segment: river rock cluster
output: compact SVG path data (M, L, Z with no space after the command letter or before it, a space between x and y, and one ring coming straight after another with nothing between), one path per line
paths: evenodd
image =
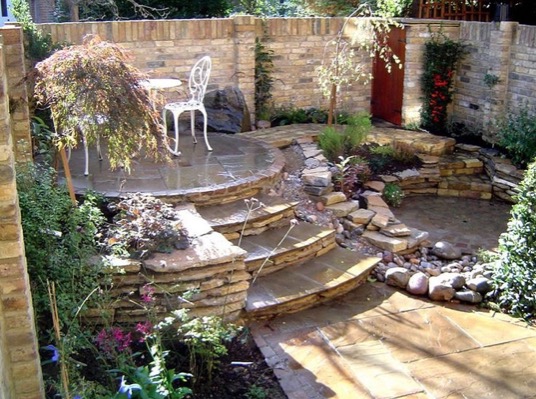
M376 279L389 285L401 288L414 295L425 295L435 301L445 301L456 300L475 304L482 302L486 293L492 290L493 265L489 263L481 263L476 256L462 255L448 242L440 241L430 248L423 247L411 254L399 255L386 250L377 255L383 259L371 273Z

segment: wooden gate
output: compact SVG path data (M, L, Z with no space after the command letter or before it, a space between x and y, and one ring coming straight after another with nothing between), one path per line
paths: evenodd
M391 72L385 68L385 62L376 58L373 67L372 95L371 104L371 110L373 117L385 120L396 125L402 125L402 120L403 87L404 83L404 69L393 62ZM406 34L404 29L398 28L394 28L390 31L388 43L394 54L398 56L402 65L404 65L405 57L405 44Z

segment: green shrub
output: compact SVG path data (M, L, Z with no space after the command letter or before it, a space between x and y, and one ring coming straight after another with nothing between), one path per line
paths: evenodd
M395 151L393 147L389 145L381 145L377 146L372 146L370 149L371 154L388 157L393 157L395 153Z
M508 224L507 232L502 235L499 241L499 253L500 257L494 275L494 281L496 288L494 299L499 306L514 315L528 320L534 318L536 310L536 211L536 163L532 163L526 172L524 179L520 185L520 191L516 197L517 201L511 211L511 218Z
M335 162L344 155L345 145L345 136L334 127L330 126L324 129L318 137L318 143L319 147L323 150L324 155L329 161Z
M513 163L524 168L533 161L536 155L536 110L526 104L520 108L518 113L510 113L504 118L498 121L497 125L498 129L499 145L506 149Z
M410 164L414 162L416 157L416 151L410 144L403 142L395 142L393 145L393 156L392 154L393 159L401 163Z
M402 189L398 185L391 183L387 183L384 188L383 195L387 204L394 207L399 207L401 204L404 197L404 193Z
M65 324L70 324L82 300L99 285L100 268L96 265L90 264L89 259L98 252L96 238L100 226L103 222L103 215L96 206L96 198L88 195L80 206L74 206L66 190L55 183L55 171L51 168L40 168L29 165L17 171L17 181L27 262L37 323L41 331L47 331L51 326L47 281L55 282L59 316Z
M332 126L326 127L318 137L319 146L323 151L327 159L334 163L338 163L341 157L347 157L353 154L358 147L365 141L372 127L369 113L359 113L348 118L348 124L344 126L344 130L341 132L336 128Z
M360 145L365 141L372 127L371 119L370 118L370 114L364 112L360 112L359 114L353 115L348 119L347 124L344 131L344 135L346 136L345 144L347 153L351 153Z
M257 38L255 44L255 106L257 119L264 119L269 112L270 105L272 98L272 87L274 82L273 73L274 66L273 62L274 50L267 49L264 44L263 39Z
M290 107L281 107L273 110L271 119L272 125L279 126L289 125L294 124L305 123L309 122L309 117L306 110L298 108Z

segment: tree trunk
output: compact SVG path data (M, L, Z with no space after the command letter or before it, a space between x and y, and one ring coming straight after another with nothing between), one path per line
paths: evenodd
M335 108L336 108L337 94L337 85L333 84L332 83L330 97L330 101L328 115L328 121L327 123L329 127L333 124Z

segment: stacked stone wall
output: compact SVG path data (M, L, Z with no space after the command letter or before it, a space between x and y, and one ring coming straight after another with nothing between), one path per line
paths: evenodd
M11 62L13 53L10 46L16 35L9 35L0 38L0 376L3 380L0 384L0 397L7 399L35 399L44 397L40 366L34 322L29 280L26 268L26 263L17 191L15 166L16 156L15 152L17 136L12 131L17 122L14 116L10 115L11 86L10 79L18 78L20 66Z

